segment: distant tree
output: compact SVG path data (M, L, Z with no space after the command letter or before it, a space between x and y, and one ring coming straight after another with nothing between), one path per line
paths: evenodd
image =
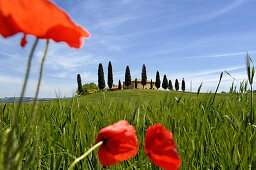
M125 85L127 88L130 84L131 86L131 78L129 66L126 67L125 78Z
M104 89L105 87L104 73L102 64L100 62L98 69L98 86L100 90Z
M163 80L162 86L164 90L165 89L166 90L168 86L168 81L166 75L164 75Z
M159 89L161 84L159 72L157 70L156 75L156 80L155 85L157 88L158 89Z
M144 88L144 87L147 83L147 77L145 64L143 64L142 69L142 73L141 74L142 78L141 83L143 86L143 90Z
M121 82L119 79L118 88L120 91L122 87Z
M137 89L137 77L135 80L135 89Z
M77 78L78 88L77 93L81 95L83 92L82 85L81 78L80 74L77 74Z
M152 78L150 84L150 89L153 89L153 83Z
M175 88L177 92L179 89L179 83L177 79L175 81Z
M112 66L111 61L109 61L108 68L108 86L110 89L110 91L113 85L113 79Z
M183 77L182 82L182 88L181 86L183 92L184 90L185 92L185 82Z
M172 82L173 81L169 80L168 88L169 90L173 90L173 87Z

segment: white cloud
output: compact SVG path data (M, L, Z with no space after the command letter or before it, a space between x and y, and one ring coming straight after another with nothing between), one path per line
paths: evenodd
M78 53L71 53L69 54L56 54L53 56L49 56L46 61L46 67L57 70L59 69L61 70L65 69L67 72L69 69L74 70L78 67L94 64L96 64L100 62L100 59L97 57L93 55L82 55Z
M126 22L132 20L136 19L136 17L130 16L121 16L119 17L107 19L103 19L105 20L99 22L94 25L94 28L106 27L110 27L108 26L112 27L117 26Z
M19 85L21 85L23 81L20 77L5 75L1 75L0 73L0 82L3 83L8 83L6 84L11 83L15 83Z
M181 59L189 59L204 58L217 58L231 56L243 55L246 56L246 52L233 52L235 53L231 53L217 54L206 55L200 56L184 57L178 58ZM256 52L256 51L248 51L249 54L255 54Z
M186 88L188 92L190 89L190 82L192 82L192 91L196 92L200 84L203 82L202 91L202 92L206 92L213 91L215 90L218 84L220 76L220 73L225 70L229 72L237 81L235 81L231 77L224 72L223 73L223 77L220 85L220 89L219 92L222 91L228 91L233 81L234 81L235 84L235 85L239 86L239 82L242 82L243 80L247 80L247 74L245 68L245 66L236 66L232 67L226 68L221 68L213 70L212 69L208 70L203 70L199 72L185 73L177 73L176 72L175 77L172 75L167 75L167 78L171 80L172 80L173 84L176 78L177 78L180 83L183 77L184 78L186 83ZM244 68L244 72L240 70Z
M97 84L98 80L98 74L97 73L89 72L83 72L79 75L81 75L82 83L82 84L89 83L93 82Z
M52 77L61 78L66 78L68 76L67 72L62 72L53 74L52 73L50 74L46 74Z

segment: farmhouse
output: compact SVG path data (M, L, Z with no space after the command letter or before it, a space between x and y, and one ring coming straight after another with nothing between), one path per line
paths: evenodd
M125 86L125 81L123 81L123 89L135 89L135 79L131 80L131 85L127 86L129 87ZM141 83L141 79L137 79L137 89L143 89L143 85ZM150 84L151 80L147 80L147 83L144 87L144 89L150 89ZM155 85L155 83L156 82L152 81L153 85L153 89L157 89Z

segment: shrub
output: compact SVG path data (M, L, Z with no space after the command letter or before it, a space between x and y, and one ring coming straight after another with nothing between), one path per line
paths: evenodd
M82 95L91 94L99 92L99 88L98 87L95 83L91 82L93 83L85 84L82 86L82 91L83 89Z

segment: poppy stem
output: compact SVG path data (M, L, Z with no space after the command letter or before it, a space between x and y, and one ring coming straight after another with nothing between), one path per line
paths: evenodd
M33 129L35 130L39 128L40 127L39 125L36 129L35 125L33 128L32 126L34 122L35 116L35 112L37 104L39 91L42 77L43 70L44 64L48 50L49 44L49 40L46 41L46 46L43 57L42 57L40 69L39 76L37 84L37 87L34 99L33 106L32 104L31 118L29 122L28 129ZM20 145L18 150L17 151L21 149L23 152L25 148L24 146L26 143L28 139L29 141L29 136L31 135L31 131L27 130L26 131L24 137L25 139ZM28 163L30 162L25 162L24 167L28 166ZM37 148L38 147L33 147L35 148L34 153ZM37 144L38 144L38 141L34 142ZM22 151L21 154L24 154ZM33 156L33 154L30 155ZM22 157L19 158L22 159Z
M101 141L99 142L91 148L85 153L81 156L80 157L75 159L75 160L70 166L68 169L68 170L72 170L72 169L75 165L76 164L81 160L83 159L90 153L97 148L103 144L103 141Z
M43 71L44 64L48 50L49 44L49 40L46 41L46 46L43 57L42 57L40 69L38 81L37 86L36 93L34 98L35 98L33 103L32 110L32 120L33 120L36 107L38 99L39 90L40 88L41 82Z
M21 106L23 101L24 94L26 89L27 83L29 76L31 66L31 62L33 57L33 53L34 53L36 47L39 40L39 38L36 38L34 42L28 58L27 65L26 73L25 76L22 89L18 105L15 113L15 117L13 127L14 128L16 127L18 119L18 115L20 111Z
M31 65L32 60L34 52L39 40L39 38L36 38L31 49L30 53L28 58L26 71L24 80L20 97L18 105L14 113L14 121L10 130L8 133L7 138L7 150L11 150L9 149L12 148L14 144L14 142L13 138L16 127L17 127L19 114L22 104L24 95L26 88L29 76ZM18 148L12 155L7 158L11 159L14 158L17 154L20 148ZM17 169L18 163L16 164L9 165L13 168L9 168L11 169Z

